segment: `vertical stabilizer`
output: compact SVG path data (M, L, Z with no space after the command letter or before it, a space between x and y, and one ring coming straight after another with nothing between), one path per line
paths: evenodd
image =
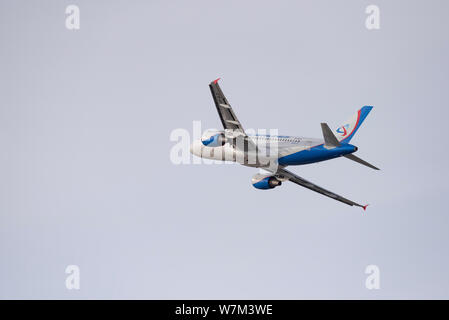
M337 128L334 132L339 142L349 143L363 122L366 117L372 109L372 106L364 106L359 110L348 120L341 126Z

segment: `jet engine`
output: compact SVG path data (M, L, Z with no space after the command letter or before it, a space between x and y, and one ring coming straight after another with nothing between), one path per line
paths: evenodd
M204 146L211 147L220 147L226 144L226 138L224 132L216 131L209 131L202 135L201 141Z
M255 174L252 179L252 183L255 188L265 190L274 188L281 185L282 183L280 180L275 177L271 175L269 175Z

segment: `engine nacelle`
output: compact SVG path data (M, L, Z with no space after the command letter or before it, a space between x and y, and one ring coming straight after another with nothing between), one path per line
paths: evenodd
M271 189L272 189L278 186L282 185L282 182L275 177L270 175L255 174L252 179L252 183L255 188L264 190Z
M226 144L226 138L224 132L216 131L209 131L202 135L201 141L204 146L211 147L220 147Z

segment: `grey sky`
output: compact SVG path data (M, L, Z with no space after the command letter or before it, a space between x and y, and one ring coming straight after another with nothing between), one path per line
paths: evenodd
M289 298L384 298L449 298L448 219L448 154L447 129L449 86L449 2L441 1L14 1L0 2L0 178L0 298ZM291 168L294 173L358 202L371 204L365 213L290 183L269 191L254 190L249 181L256 170L237 165L174 165L169 161L170 132L177 127L191 130L192 120L202 120L204 128L221 126L207 84L218 76L223 79L220 85L245 128L278 128L280 134L321 137L320 121L335 127L363 105L375 106L352 142L359 147L358 155L382 169L378 172L344 159ZM81 11L81 30L71 32L65 28L65 6L76 3ZM81 291L65 289L65 267L71 263L81 266ZM380 6L381 30L370 31L365 28L365 7L371 3ZM366 290L364 268L371 263L380 266L381 290Z

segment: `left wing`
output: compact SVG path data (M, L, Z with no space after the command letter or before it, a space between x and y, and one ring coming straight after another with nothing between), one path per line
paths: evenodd
M351 206L357 206L362 208L366 210L367 205L364 206L354 202L336 194L306 180L306 179L302 178L287 170L281 168L276 172L275 176L282 178L287 179L294 183L319 193Z

